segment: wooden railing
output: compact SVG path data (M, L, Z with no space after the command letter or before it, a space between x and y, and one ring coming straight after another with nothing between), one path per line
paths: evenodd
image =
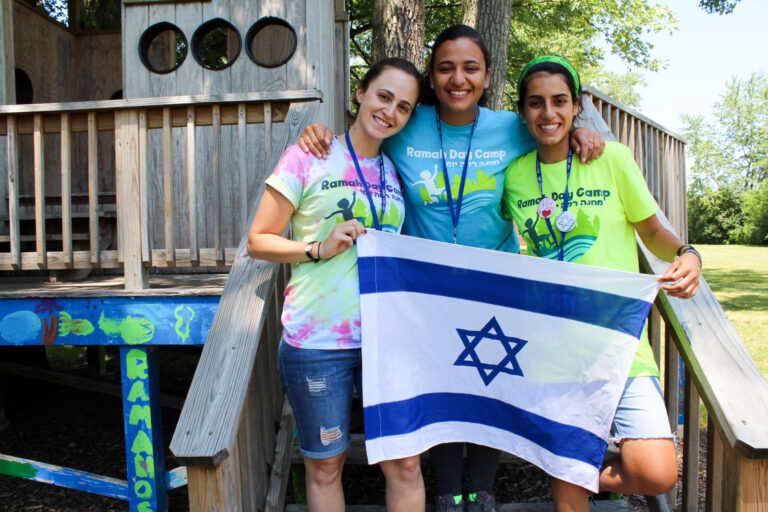
M287 279L287 267L249 258L246 250L247 235L240 244L171 443L171 450L179 461L188 466L190 511L283 511L294 429L293 416L284 396L277 372L277 349L282 331L280 317L283 290ZM268 168L276 166L282 149L296 140L302 129L316 117L316 103L292 104L288 112Z
M99 268L125 267L126 274L142 282L149 267L230 265L233 260L239 238L248 222L249 191L262 182L272 154L273 123L284 121L292 103L321 99L318 91L279 91L263 93L163 97L131 100L0 106L0 135L6 138L0 174L0 270ZM117 245L104 247L103 222L106 217L116 224ZM80 236L73 236L73 219L86 217L88 226ZM87 197L87 203L73 211L73 197ZM54 250L47 248L51 239L62 244ZM71 190L75 174L81 190ZM115 199L104 205L99 201L105 197Z
M700 477L706 478L705 508L710 512L768 511L768 385L706 282L703 278L697 294L693 299L682 300L659 294L649 320L649 334L655 354L663 369L665 399L671 425L676 432L678 424L681 355L684 369L683 469L678 486L663 499L649 497L651 510L676 510L691 512L699 509ZM685 240L687 236L684 160L684 141L673 133L592 88L586 88L596 109L590 113L590 102L585 102L585 115L602 117L614 137L631 148L650 188L669 220L660 214L662 221ZM639 242L642 271L655 274L663 274L669 264L657 258ZM706 468L699 468L700 398L707 410L707 441Z

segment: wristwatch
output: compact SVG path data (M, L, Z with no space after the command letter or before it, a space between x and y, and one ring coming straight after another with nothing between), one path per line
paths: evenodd
M316 258L312 253L312 249L314 244L318 242L316 241L311 241L305 246L304 251L309 260L316 263L321 260L319 259L321 258Z

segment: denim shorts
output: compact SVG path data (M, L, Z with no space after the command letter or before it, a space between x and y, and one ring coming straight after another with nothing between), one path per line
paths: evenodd
M613 438L618 442L624 439L661 439L673 437L658 377L647 376L628 378L615 415L612 430Z
M330 458L343 453L348 449L350 442L349 430L351 409L354 387L362 397L362 366L360 349L319 350L292 347L282 339L279 349L278 359L279 371L283 386L295 417L300 441L300 451L303 456L312 459L321 459Z

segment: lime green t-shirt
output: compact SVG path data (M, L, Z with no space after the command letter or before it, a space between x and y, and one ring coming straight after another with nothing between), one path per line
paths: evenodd
M648 189L641 172L627 147L615 142L607 142L603 156L589 164L581 164L578 155L574 155L568 186L568 211L574 213L576 220L575 227L565 234L563 245L565 261L638 273L639 265L633 224L654 215L659 208ZM555 220L562 210L566 186L566 161L553 164L541 164L543 194L556 202L554 211L544 213L550 220L551 232L544 217L538 215L538 206L542 196L536 174L536 151L516 159L506 170L503 204L504 213L513 218L528 246L528 254L557 260L561 235L555 224ZM629 377L658 375L658 369L644 328Z

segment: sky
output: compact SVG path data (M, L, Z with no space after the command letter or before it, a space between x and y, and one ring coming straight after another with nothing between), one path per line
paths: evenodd
M639 110L642 114L678 134L682 127L680 114L709 114L725 89L725 84L731 77L748 78L754 71L768 75L768 0L742 0L730 15L707 14L698 7L699 0L660 0L659 3L669 5L675 12L678 19L678 30L671 34L655 35L649 39L654 43L653 56L668 60L667 68L658 72L642 71L648 86L639 89L642 99ZM627 65L616 58L609 58L606 64L607 69L617 72L627 72Z

